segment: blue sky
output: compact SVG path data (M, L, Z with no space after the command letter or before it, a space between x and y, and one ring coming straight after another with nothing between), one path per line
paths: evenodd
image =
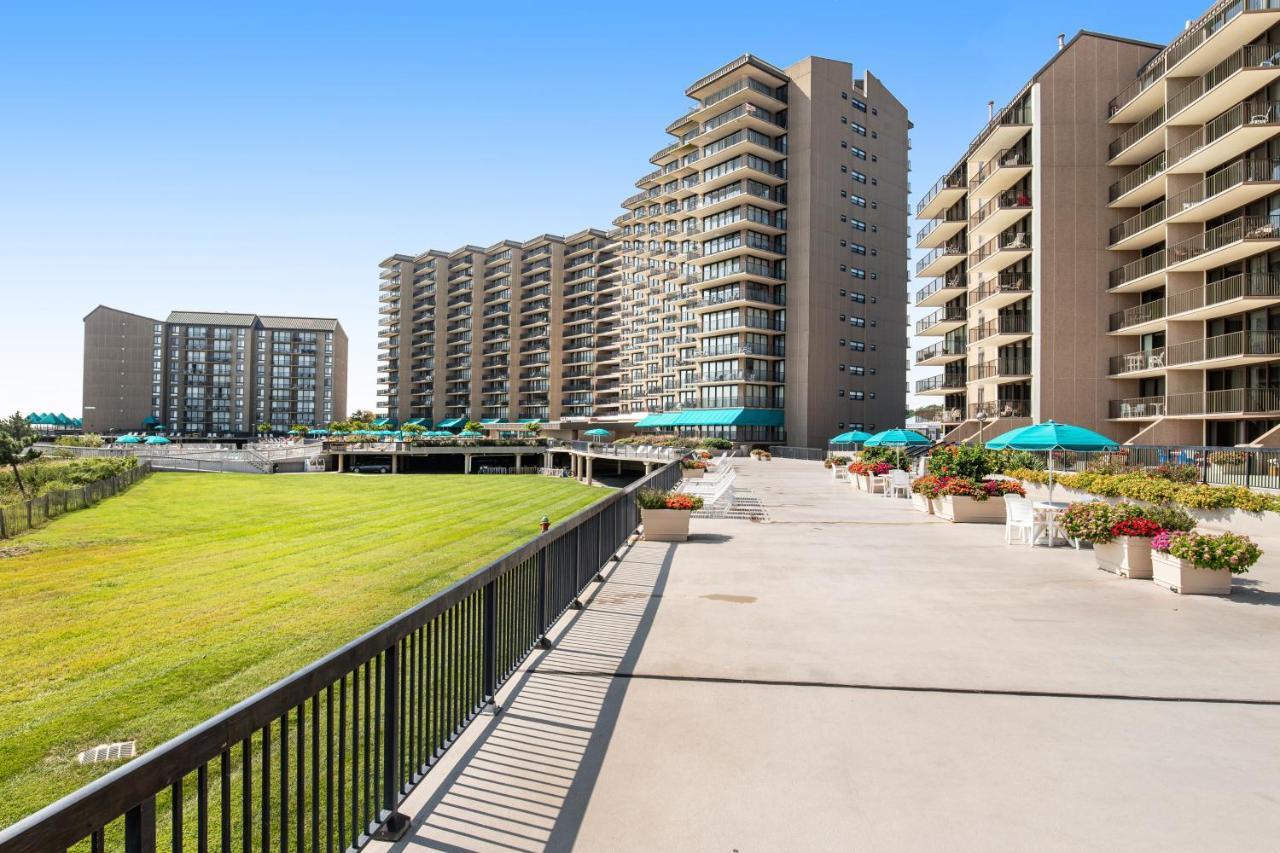
M662 28L662 14L623 5L466 3L131 4L11 3L0 7L0 399L0 410L80 410L83 315L100 303L155 317L175 308L337 315L351 337L350 407L372 406L375 388L377 263L388 254L607 226L665 138L661 128L688 106L682 90L689 82L744 51L783 66L811 53L870 68L908 105L914 122L912 191L925 191L983 122L988 98L1002 103L1053 53L1057 33L1090 29L1165 43L1208 6L1207 0L1089 0L1060 4L925 1L913 3L788 2L784 21L766 4L679 4Z

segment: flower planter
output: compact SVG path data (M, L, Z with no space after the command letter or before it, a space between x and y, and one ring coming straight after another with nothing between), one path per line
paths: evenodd
M1153 552L1151 557L1153 573L1152 578L1157 585L1181 594L1230 595L1232 574L1224 569L1219 570L1199 568L1191 563L1162 552Z
M913 508L921 512L928 514L934 514L935 511L933 505L934 501L924 495L913 493L911 498Z
M1152 554L1150 537L1121 536L1109 543L1095 543L1093 547L1095 558L1099 569L1133 579L1152 579Z
M682 479L695 479L702 478L705 474L705 469L691 469L681 468Z
M855 490L862 491L867 491L869 478L864 475L854 474L850 473L849 478L852 486Z
M962 496L944 495L935 501L935 513L942 518L955 523L983 523L1004 524L1006 517L1004 501L991 499L984 501L977 501L970 497Z
M663 509L641 509L641 521L644 529L643 538L648 541L677 542L686 541L688 537L691 513L687 510Z

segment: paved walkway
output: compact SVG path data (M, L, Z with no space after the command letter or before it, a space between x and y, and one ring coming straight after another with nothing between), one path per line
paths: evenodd
M695 519L690 543L636 543L587 603L558 626L556 649L535 656L499 698L506 710L475 725L405 805L416 824L397 850L773 851L1275 850L1280 831L1280 541L1231 599L1184 597L1097 571L1088 552L1004 546L998 526L948 524L913 512L906 503L855 493L813 463L741 461L740 478L769 509L770 523Z

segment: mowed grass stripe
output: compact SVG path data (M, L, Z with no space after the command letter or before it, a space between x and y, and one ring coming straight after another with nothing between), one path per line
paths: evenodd
M570 481L531 477L425 475L397 477L159 474L117 498L64 518L21 539L34 553L0 560L0 658L10 663L11 677L0 684L0 731L6 732L0 756L0 824L5 824L88 781L96 773L69 763L75 752L101 741L136 738L144 751L321 656L533 536L543 513L561 521L605 494Z

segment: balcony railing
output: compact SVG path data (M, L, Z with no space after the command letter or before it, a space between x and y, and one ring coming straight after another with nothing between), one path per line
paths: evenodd
M919 305L925 299L942 290L964 288L965 277L963 272L957 273L949 273L945 278L937 278L928 285L916 292L914 299L915 304Z
M1109 243L1113 245L1162 222L1166 217L1166 202L1162 200L1136 215L1111 228L1109 236Z
M1280 216L1245 216L1232 220L1193 237L1168 247L1168 264L1172 265L1186 262L1200 255L1220 249L1237 242L1254 239L1271 240L1280 239Z
M1280 274L1262 273L1247 273L1236 275L1192 290L1165 297L1168 316L1175 316L1182 313L1208 307L1231 300L1245 298L1271 298L1280 299Z
M916 239L917 245L940 226L945 223L962 223L966 221L963 212L953 212L949 209L944 215L933 219L928 222L917 232Z
M1109 362L1109 375L1115 375L1154 370L1231 358L1255 357L1264 359L1273 356L1280 356L1280 332L1260 331L1241 331L1110 357Z
M957 170L939 179L924 195L917 203L916 210L917 216L923 210L944 190L957 189L966 189L966 183L963 168Z
M1245 183L1256 182L1271 182L1280 181L1280 159L1260 159L1237 160L1204 180L1170 198L1168 204L1168 210L1175 214L1211 198L1227 190Z
M969 266L973 268L990 258L998 252L1009 250L1029 250L1032 246L1030 233L1025 231L1007 232L998 235L989 240L969 255Z
M993 214L1005 209L1030 209L1032 205L1032 199L1028 193L1010 190L999 194L990 199L969 217L969 228L977 228Z
M1018 147L1003 149L982 165L969 181L969 188L971 192L976 190L1001 168L1032 165L1029 152L1019 145Z
M1133 418L1150 418L1172 416L1262 415L1280 413L1280 389L1259 388L1232 389L1119 399L1110 401L1109 417L1114 419Z
M1166 316L1166 301L1163 297L1152 301L1111 314L1109 318L1109 331L1115 331L1148 322L1161 319Z
M967 350L967 343L963 340L939 342L916 351L914 360L917 364L930 359L943 356L964 356Z
M1113 159L1121 153L1160 127L1165 119L1165 110L1163 106L1158 108L1139 122L1135 124L1110 143L1109 148L1109 158Z
M1171 167L1184 160L1232 131L1248 125L1268 125L1280 122L1280 102L1270 101L1248 101L1236 105L1174 145L1168 151L1168 163Z
M1206 94L1212 91L1223 82L1244 68L1275 67L1280 65L1280 45L1268 44L1251 44L1242 47L1205 74L1193 80L1169 99L1167 112L1170 120Z
M970 344L978 343L985 339L998 335L1019 334L1028 334L1032 331L1030 314L1010 314L997 317L970 329L969 336Z
M924 330L943 322L963 322L967 319L966 311L963 307L955 306L946 306L919 320L916 325L916 334L922 334Z
M1112 184L1109 189L1109 201L1113 202L1145 183L1164 171L1166 164L1166 152L1162 151L1131 171L1118 181Z
M974 382L997 377L1022 377L1031 375L1031 358L997 358L968 368L968 380Z
M946 244L932 250L918 261L916 267L916 274L920 275L923 270L945 255L964 256L966 249L964 239L950 241Z
M915 388L915 394L923 394L933 391L948 389L959 391L965 387L965 377L963 373L957 372L948 372L916 381Z
M1166 267L1166 250L1162 249L1158 251L1111 271L1109 275L1109 288L1114 289L1151 274L1158 272Z
M1030 273L1017 271L1003 271L994 278L983 281L975 288L969 292L969 304L974 305L996 294L1008 294L1029 293L1031 289L1031 278Z
M1030 402L1023 400L998 400L969 404L968 409L968 415L970 419L989 419L1014 417L1021 418L1030 417Z

